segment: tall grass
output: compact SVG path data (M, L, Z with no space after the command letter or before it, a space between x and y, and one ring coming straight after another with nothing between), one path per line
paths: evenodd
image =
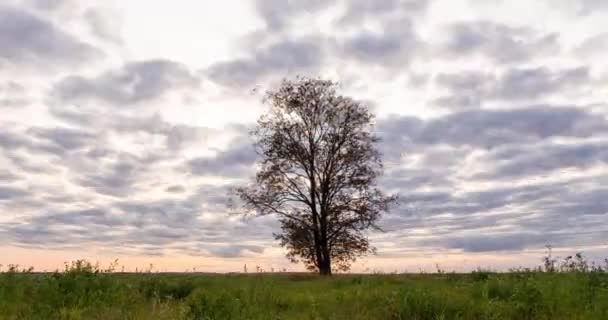
M494 273L481 270L468 274L445 273L410 275L342 275L327 279L305 274L263 274L215 275L139 273L135 274L115 273L113 267L104 269L84 261L76 261L66 266L64 271L52 273L38 273L13 267L0 275L0 319L206 319L404 319L425 320L454 319L608 319L608 274L603 268L581 264L571 264L555 263L553 269L517 270L507 273Z

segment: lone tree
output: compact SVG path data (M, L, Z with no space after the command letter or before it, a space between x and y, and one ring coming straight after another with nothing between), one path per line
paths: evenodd
M382 213L387 211L396 198L392 196L385 196L376 186L376 180L383 170L380 155L374 145L380 140L373 132L374 118L365 105L336 93L337 83L319 79L299 78L294 81L285 80L277 90L267 92L264 101L270 105L270 112L259 118L257 127L251 133L255 141L255 147L261 162L254 183L247 187L238 188L237 193L244 204L245 214L264 215L275 214L280 221L282 233L274 235L288 251L287 257L293 262L302 261L310 271L318 271L322 275L331 275L332 270L348 270L352 261L373 250L364 232L370 228L378 228L375 224Z

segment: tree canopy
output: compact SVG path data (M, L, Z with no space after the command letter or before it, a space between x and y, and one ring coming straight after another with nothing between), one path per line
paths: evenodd
M267 92L264 100L270 107L269 112L260 117L252 135L260 161L254 184L237 189L237 193L244 204L245 214L266 215L275 214L281 223L281 232L274 235L288 251L287 257L293 262L301 261L311 270L317 271L323 275L330 275L333 270L347 270L356 258L373 251L366 234L368 228L377 228L376 224L382 213L387 211L396 200L395 196L387 196L377 186L377 179L382 173L381 155L376 148L379 139L374 133L374 116L365 105L352 99L338 94L336 82L321 79L299 78L295 80L284 80L278 88Z

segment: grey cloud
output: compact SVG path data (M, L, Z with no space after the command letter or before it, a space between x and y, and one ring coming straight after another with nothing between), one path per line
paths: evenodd
M449 238L439 241L447 247L451 249L462 249L466 252L477 252L508 251L521 250L531 246L540 247L552 243L550 236L537 234L515 233L517 234L495 235L491 234L478 236L458 237Z
M20 98L0 98L0 108L4 107L11 108L15 108L24 106L29 104L30 102L29 100Z
M155 181L158 177L150 176L151 169L167 160L166 155L153 153L145 155L135 155L126 151L114 149L105 145L101 145L69 153L62 158L50 161L45 161L47 168L50 164L54 168L61 168L69 182L78 186L88 189L89 192L84 193L83 196L90 195L96 197L101 195L117 198L125 198L140 192L145 188L154 187L146 184Z
M8 183L16 181L20 179L20 176L17 175L12 173L7 170L0 170L0 182L4 183Z
M56 174L60 173L57 167L51 164L46 161L40 161L36 159L32 159L31 155L27 154L24 150L7 150L5 149L3 153L4 157L10 160L11 164L21 171L34 174ZM61 150L52 150L52 154L57 155L61 154Z
M387 137L386 141L392 146L393 150L406 150L417 145L440 144L447 144L455 146L473 146L483 148L491 148L506 144L519 143L531 143L553 137L590 137L599 133L608 133L608 120L600 115L588 112L579 108L565 107L536 106L523 109L503 110L472 110L455 113L429 120L424 122L417 118L407 117L387 119L379 123L378 129L382 137Z
M25 3L37 9L48 11L52 11L60 8L69 2L65 0L26 0Z
M408 74L408 78L407 82L410 87L414 88L419 89L426 85L429 81L431 78L430 74L424 73L425 72L420 72L410 71Z
M429 168L418 168L416 169L399 169L387 170L385 177L382 178L382 186L390 190L394 190L400 192L404 189L410 191L425 187L440 188L450 187L453 184L448 180L453 173L452 170L444 168L437 169Z
M92 208L94 209L75 210L53 213L41 216L38 216L32 219L31 223L35 224L46 225L92 226L103 227L116 227L124 225L125 221L118 215L112 214L100 208Z
M557 144L553 143L545 145L530 145L521 147L513 147L494 152L490 155L488 160L496 164L492 172L481 174L482 178L505 179L517 177L527 177L550 174L555 170L582 169L594 166L608 163L608 143L597 143L584 142L575 144Z
M440 214L449 212L458 215L483 214L496 209L504 209L511 205L519 205L523 204L532 206L537 205L542 206L542 202L556 195L568 193L570 191L557 184L531 184L531 185L491 188L481 191L467 192L457 196L451 197L450 201L439 202L433 204L428 208L430 213ZM527 214L527 212L523 211L515 214Z
M2 49L0 53L0 59L2 58L10 64L15 64L20 67L47 70L58 66L67 67L75 65L80 65L103 56L102 52L88 44L82 42L62 30L57 26L43 18L23 10L4 6L0 6L0 45Z
M558 136L586 138L606 131L606 120L582 109L566 108L535 107L526 109L506 111L478 110L454 114L427 120L409 117L396 117L379 120L379 128L387 138L387 149L398 150L400 141L409 141L412 154L420 157L421 166L409 171L390 170L386 185L403 194L403 200L409 206L401 214L394 214L392 228L426 226L444 235L490 226L495 223L513 224L518 219L532 231L541 230L541 226L530 227L541 221L522 221L522 214L531 213L550 219L557 229L565 220L566 212L576 212L580 215L589 214L601 216L606 207L601 197L602 191L577 195L559 188L538 186L481 192L450 195L455 187L452 180L460 159L466 158L468 150L491 146L505 153L502 157L511 157L504 146L531 143ZM184 192L185 199L179 200L124 202L108 211L120 215L124 224L146 229L140 233L123 230L112 241L128 241L138 251L143 244L161 245L193 239L180 234L192 233L192 226L201 227L197 217L206 210L225 212L228 189L209 186L193 192ZM138 186L130 184L143 173L139 166L144 160L124 161L133 166L113 167L118 162L114 152L105 153L100 149L99 171L81 177L85 181L76 181L100 194L108 193L107 189L121 192L116 195L122 197L138 190ZM210 157L204 167L203 174L218 172L222 175L231 176L237 171L252 164L254 153L243 143L233 145L219 153L217 162ZM55 235L68 234L74 231L59 232L55 229L64 225L71 228L67 221L54 217L57 225L31 240L22 239L27 232L40 229L33 226L24 227L11 233L20 232L19 242L39 246L33 242L47 240L54 245L60 245L62 240L56 239ZM225 231L217 233L204 229L204 237L195 241L229 241ZM100 232L96 238L74 233L72 240L85 241L110 241L110 233ZM246 228L240 231L244 239L264 238L262 234L253 234ZM137 168L134 180L113 184L118 176L131 177L133 168ZM490 144L494 131L506 136L498 145ZM189 247L189 254L207 252L201 248ZM216 228L235 231L236 226L230 224ZM550 202L555 197L568 200L560 204ZM497 216L496 211L515 210L517 211ZM170 229L162 230L154 227L163 224ZM264 225L264 232L271 233L270 225ZM437 191L430 193L419 193L429 188ZM448 213L455 217L447 219L440 216ZM139 130L139 125L124 130ZM93 218L87 224L95 226ZM444 162L450 156L454 161ZM217 226L214 219L208 223ZM469 135L480 140L465 138ZM484 163L494 161L483 158ZM229 249L234 254L240 250ZM180 197L179 193L170 197Z
M178 150L187 145L193 143L199 143L216 131L209 128L170 123L163 119L158 113L150 116L124 116L116 114L109 115L85 108L70 109L64 106L50 108L50 114L56 118L69 124L89 128L97 128L98 131L111 131L126 135L137 133L144 133L152 135L159 135L164 137L167 148L171 150Z
M28 144L28 140L26 138L6 129L8 128L4 128L0 133L0 145L3 149L12 150Z
M61 246L67 244L71 239L62 234L60 231L52 230L46 225L35 225L27 223L21 223L14 225L0 225L0 230L11 240L16 244L22 246L35 246L47 243L51 243L55 246Z
M389 117L378 122L378 131L384 139L380 147L389 153L386 176L379 182L383 188L400 194L401 206L381 221L381 225L397 243L408 243L413 246L431 246L464 250L468 252L515 251L551 244L566 246L578 245L587 246L600 244L606 232L602 222L608 215L608 191L603 186L608 180L608 176L600 172L584 178L568 178L559 173L568 170L578 170L586 168L601 168L608 160L605 140L608 136L608 120L604 117L581 108L538 106L524 109L506 110L476 110L459 112L426 120L410 117ZM463 191L462 182L490 184L480 191ZM424 234L407 234L412 228L427 230ZM462 171L465 164L480 173ZM467 79L455 84L467 85ZM508 183L519 178L518 183Z
M300 0L294 1L270 0L257 0L255 3L255 8L266 24L266 28L270 31L275 32L280 32L288 26L291 20L295 19L296 17L305 13L313 13L332 5L336 1L318 0L312 0L304 1Z
M592 187L585 190L573 190L562 198L560 198L561 202L553 204L552 208L560 211L565 215L569 213L575 216L589 215L596 216L601 219L608 215L608 189L600 185L597 188Z
M25 132L8 128L3 128L5 132L0 132L0 147L7 152L6 156L17 161L14 162L21 162L20 157L16 152L21 151L28 151L37 154L41 154L62 155L66 150L59 145L42 140L38 140L33 137L31 137Z
M584 40L576 49L575 47L575 53L583 57L588 58L592 56L596 56L601 57L604 53L608 51L608 32L604 32L606 33L601 33Z
M576 12L580 15L589 15L595 12L608 9L608 2L601 0L564 0L575 6Z
M446 88L450 91L450 95L442 96L436 99L433 103L439 106L457 109L476 107L480 107L484 98L496 80L494 76L490 74L481 72L460 72L462 73L448 74L442 73L435 77L435 83L441 87Z
M403 194L402 199L409 207L393 213L390 218L389 230L421 227L429 229L432 235L451 241L412 240L420 245L435 245L477 252L487 250L516 250L545 244L545 240L527 236L520 242L505 240L506 246L483 245L471 240L461 240L463 232L473 232L499 224L522 229L522 233L542 233L546 230L566 231L567 226L572 224L569 219L574 213L581 223L576 225L576 229L586 227L595 233L599 221L585 216L592 215L604 219L607 207L605 191L593 184L582 188L576 183L561 181L553 185L532 185L524 187L492 188L479 192L455 193L455 186L449 183L442 184L439 179L450 180L455 173L450 170L432 170L437 167L452 167L458 163L437 164L442 157L448 157L452 151L457 159L461 157L459 148L436 149L432 148L415 150L424 160L422 166L413 171L391 174L393 187ZM69 214L75 216L72 220L58 212L51 212L49 219L25 223L17 227L0 226L9 239L22 245L36 247L57 247L76 242L82 245L93 242L109 246L113 244L128 244L129 249L139 253L158 252L150 248L165 248L169 251L174 244L184 243L182 252L194 255L205 254L225 257L255 254L250 249L230 248L236 234L240 244L247 241L270 239L274 226L266 221L241 223L229 221L222 215L200 219L202 214L208 212L223 212L228 188L208 185L192 193L188 192L183 199L160 200L122 201L105 208L82 213L78 209ZM596 234L585 240L562 235L546 238L552 243L577 243L590 244L599 243ZM427 124L437 120L418 120L411 121L414 132L423 131ZM111 228L112 219L119 218L122 225ZM235 160L238 168L239 156L226 157ZM400 126L394 123L392 129L400 132ZM98 231L94 234L83 231L94 228ZM470 125L463 121L456 123L466 126ZM422 180L411 182L410 177ZM492 241L493 233L486 236ZM224 152L239 147L235 145ZM75 218L81 213L83 219Z
M121 32L122 22L120 13L110 6L106 6L95 4L91 6L84 5L76 0L22 0L24 7L28 7L48 16L54 16L63 19L67 17L74 19L82 20L88 27L92 35L103 41L107 41L121 46L122 42Z
M136 187L143 170L139 162L130 157L122 157L109 164L99 166L98 170L90 173L86 172L82 173L82 176L75 179L76 183L82 186L90 188L100 194L117 197L125 197L138 191Z
M126 151L118 150L107 141L105 135L91 124L87 129L79 129L71 127L35 127L20 131L9 127L0 134L0 156L8 160L8 168L15 173L25 172L29 175L46 174L59 174L65 178L62 183L72 186L82 187L82 193L76 196L67 190L56 190L58 186L46 185L46 180L28 179L28 183L37 186L34 199L38 202L32 210L41 210L65 203L78 204L95 203L99 200L109 201L113 198L124 199L150 188L157 188L159 176L150 178L151 167L164 161L179 160L170 145L177 145L190 138L188 127L179 127L175 128L158 118L149 118L150 121L136 122L138 121L124 122L122 127L110 129L127 136L142 130L175 137L167 149L156 150L147 155L136 156ZM27 204L25 200L15 197L19 194L13 193L13 199L7 199L11 208ZM57 191L52 198L48 197L51 193L41 189L48 187ZM10 182L17 178L12 175L6 177L6 181ZM190 195L184 188L180 194ZM54 221L65 216L54 216ZM201 198L202 204L208 198ZM172 189L175 193L180 190ZM3 198L8 197L8 192ZM178 132L173 134L176 128Z
M135 234L130 238L135 239L139 239L139 240L147 238L158 239L158 244L162 244L168 240L174 240L174 241L188 238L187 230L175 228L168 228L159 225L140 229L141 234ZM146 244L156 244L147 240L146 240Z
M476 95L474 91L470 91L470 93L460 92L456 95L452 95L442 96L433 100L432 104L440 107L454 109L470 109L477 108L481 107L482 100Z
M453 197L447 192L436 191L432 192L410 192L403 195L399 200L404 203L414 204L429 203L440 203L444 202L453 201Z
M151 201L125 201L119 202L114 205L117 209L125 213L124 219L129 220L131 224L139 227L148 226L154 226L161 225L173 228L186 228L189 226L197 224L196 219L198 215L202 212L202 204L205 202L197 202L185 200L165 200L164 199Z
M583 85L589 81L589 69L585 67L580 67L576 68L552 72L546 68L524 69L514 69L504 74L494 96L505 99L513 99L513 100L529 98L537 98L544 94L557 92L569 87Z
M390 20L385 23L381 32L362 31L353 37L345 39L344 41L338 40L337 50L340 55L350 58L362 63L371 64L393 65L398 64L402 65L407 63L412 60L415 54L419 52L424 44L419 38L412 24L408 19L403 18L396 20Z
M594 14L601 14L603 10L608 9L608 3L603 0L545 0L541 2L545 3L548 9L556 9L568 15L583 17ZM471 0L472 2L480 4L489 4L506 2L506 0Z
M99 38L116 44L122 44L122 38L120 32L119 20L116 16L116 14L108 10L97 8L90 8L84 13L84 17L88 23L93 34Z
M215 246L208 249L214 257L215 256L226 258L233 258L246 256L249 253L260 254L264 252L264 247L259 246L247 245L226 245L222 246Z
M486 73L478 72L460 72L462 73L447 74L443 73L436 76L435 81L438 85L449 88L455 91L468 90L472 90L477 91L482 90L483 86L492 81L495 78L491 75Z
M191 143L199 143L204 140L211 130L206 128L190 126L186 125L174 125L165 133L166 137L166 142L169 149L176 150L180 149L184 145Z
M95 134L82 130L57 127L58 128L30 128L27 133L45 141L49 142L62 149L68 151L72 151L93 146L97 137Z
M323 61L323 52L321 44L321 40L313 38L301 38L280 41L263 48L255 50L250 57L221 62L214 64L206 71L211 79L220 84L237 88L248 87L252 88L257 82L278 74L285 76L292 75L295 73L303 73L314 72L319 68Z
M225 186L202 185L195 193L179 198L174 196L169 199L141 200L120 200L101 206L93 206L82 209L54 210L42 207L36 215L17 223L5 222L0 223L0 233L14 245L27 247L46 248L62 248L69 243L77 248L99 243L106 247L117 247L140 254L160 253L175 250L192 255L204 255L223 257L233 257L263 252L262 246L247 244L256 238L271 239L271 229L277 226L268 223L267 219L255 219L246 223L239 220L228 219L225 210L210 209L220 196L226 192Z
M456 196L441 192L404 192L403 201L410 203L408 210L400 209L388 217L390 222L387 226L393 232L400 233L400 225L409 228L424 228L429 230L429 236L424 236L415 241L418 246L434 245L474 252L509 250L517 250L549 244L564 245L596 245L602 242L601 234L608 232L603 227L602 221L608 216L608 190L586 178L577 180L564 180L553 183L536 183L520 186L489 188L483 191L462 193ZM501 230L496 230L495 226L501 226ZM578 237L587 233L589 237Z
M200 157L188 161L188 167L191 173L195 175L218 175L228 177L242 177L248 173L251 173L252 166L256 159L256 155L252 146L244 143L230 146L225 150L220 152L214 157Z
M108 127L113 130L123 133L127 133L142 132L164 136L167 148L171 150L178 150L191 143L199 143L205 140L206 137L215 131L205 127L199 127L182 124L174 124L164 121L160 115L157 114L149 117L117 117L108 123Z
M342 25L360 24L367 19L374 18L381 18L397 14L411 17L420 15L425 13L429 5L430 0L381 0L375 1L355 0L347 1L347 7L345 15L337 21Z
M4 132L0 133L0 149L4 149L7 156L14 159L19 163L22 156L19 152L26 153L30 155L53 156L62 158L71 152L90 149L96 147L98 143L103 143L103 137L97 132L84 129L61 127L31 127L24 130L12 128L3 128Z
M12 200L22 198L28 195L28 193L23 190L16 188L5 186L1 186L0 184L0 201L7 200Z
M469 219L473 220L477 214L490 213L492 210L501 209L513 203L518 203L522 201L534 202L544 198L556 190L547 186L534 186L530 187L518 187L490 189L483 191L469 192L456 196L451 194L446 191L426 192L411 190L404 190L401 201L409 207L414 218L419 218L424 219L425 216L430 218L436 215L451 214L457 217ZM463 222L455 220L449 229L454 229ZM432 224L438 224L436 221ZM449 190L453 190L452 186Z
M182 193L186 191L185 187L180 185L174 185L166 188L165 191L169 193Z
M417 117L403 116L391 116L378 121L376 130L382 139L382 142L379 147L381 152L386 161L400 161L404 153L405 153L417 147L417 143L414 141L415 137L425 127L425 122Z
M49 187L40 188L45 191L37 193L37 197L43 205L42 207L49 205L71 203L88 202L93 200L93 197L90 195L79 194L75 195L70 195L56 192L55 188L49 186Z
M108 71L96 77L90 78L79 76L72 76L65 78L54 86L53 94L63 103L74 103L101 102L119 108L128 108L140 103L152 101L173 90L188 89L194 90L200 86L200 79L190 72L186 66L169 60L147 60L127 63L121 69Z
M213 255L219 255L223 251L214 249L240 246L232 244L237 239L241 239L241 243L254 239L265 229L267 225L265 221L251 221L246 225L241 221L228 220L225 210L208 210L214 202L213 198L225 193L225 188L216 186L204 186L193 195L177 200L141 201L128 201L116 203L115 208L123 213L124 218L127 223L138 227L139 232L129 232L127 236L133 243L146 244L164 244L173 243L177 240L181 240L183 249L186 253L196 255L208 250ZM244 250L255 251L253 247L243 246L239 252ZM214 215L202 215L213 211Z
M345 38L320 36L293 38L285 38L260 47L259 41L250 56L217 63L208 68L207 73L211 79L220 84L233 87L252 87L279 74L283 76L304 75L313 75L318 72L325 60L325 50L331 51L334 55L361 63L375 65L406 65L425 48L425 44L418 36L410 20L411 15L416 11L425 11L428 1L419 0L401 1L383 0L376 3L357 1L348 3L348 10L343 22L361 15L377 17L388 11L398 11L398 13L381 20L382 30L378 32L363 30ZM276 6L273 1L260 1L259 4L269 28L276 31L284 28L286 21L308 10L313 11L332 6L331 2L306 1L282 2ZM298 14L279 10L285 5Z
M49 106L48 110L50 115L56 119L64 123L71 125L82 126L87 127L91 127L98 123L99 118L94 114L90 112L86 109L79 107L75 107L62 105L60 106Z
M212 209L216 211L225 212L229 209L228 205L229 199L236 185L227 184L222 186L208 185L202 185L195 189L193 193L186 199L186 202L194 205L195 204L204 203L207 209Z
M123 240L126 246L131 245L139 251L144 251L145 254L150 254L147 252L147 248L159 246L157 248L161 251L173 243L177 243L190 240L192 230L175 227L169 227L161 225L149 225L151 226L140 227L130 232L126 233Z
M145 251L145 247L149 245L170 243L175 237L168 232L179 232L179 230L173 230L163 227L130 228L131 222L123 213L117 214L111 213L105 208L91 208L93 209L74 210L51 212L37 216L15 225L0 225L16 245L41 248L57 248L69 243L77 248L86 246L92 243L102 244L109 247L116 246L124 247L133 244L141 245L139 252ZM183 233L182 239L187 237L187 233Z
M600 230L596 231L588 232L581 230L570 231L566 230L560 230L556 232L543 232L545 233L532 232L488 233L484 235L471 234L460 236L449 236L442 239L437 239L429 241L423 241L424 244L431 244L438 245L452 249L461 249L466 252L486 252L509 251L519 251L525 249L541 249L547 245L572 247L570 246L593 246L601 243L601 239L605 237L608 232Z
M146 219L146 223L136 223L137 228L130 227L133 222L125 212L120 215L110 214L103 209L88 209L61 212L44 215L16 224L0 224L0 230L13 245L31 248L48 248L52 249L65 248L68 244L74 249L85 247L91 244L100 244L106 247L111 247L121 248L117 253L126 254L162 255L168 252L178 252L194 256L233 257L247 256L264 252L264 247L259 245L247 244L253 234L249 229L237 231L235 223L227 223L225 218L220 217L207 223L200 223L195 220L189 220L181 225L173 224L167 225L162 222L167 216L159 216L153 211L146 210L145 213L159 218L160 224L156 224L155 220ZM236 238L242 240L237 244L231 244ZM96 232L89 232L94 228Z
M498 75L480 72L467 72L451 74L439 74L434 81L441 87L448 89L450 93L435 100L434 103L440 106L458 109L470 107L479 107L487 100L496 100L515 101L541 98L553 94L572 91L587 85L591 82L589 69L585 67L557 70L551 70L545 67L536 68L515 68Z
M399 142L389 142L385 140L380 145L380 149L383 154L385 168L385 174L380 180L381 186L393 193L410 192L423 189L431 189L438 192L443 192L454 187L454 176L463 163L463 160L467 158L474 149L469 147L446 147L445 145L407 146L403 147L399 146ZM413 163L409 161L413 158L417 160ZM409 164L403 167L404 162ZM405 203L411 203L408 199Z
M348 1L348 10L351 14L349 15L360 15L386 13L394 12L398 7L401 1L397 0L382 0L370 2L371 1L357 0Z
M513 27L488 21L475 21L471 22L461 22L450 25L447 30L448 42L442 50L452 56L469 56L480 54L497 63L511 63L524 62L545 54L555 54L559 49L557 41L558 35L553 33L549 34L540 34L532 29L521 27Z
M23 107L31 103L31 100L28 96L25 88L19 83L13 81L9 81L5 84L0 84L0 108L4 107L11 108Z

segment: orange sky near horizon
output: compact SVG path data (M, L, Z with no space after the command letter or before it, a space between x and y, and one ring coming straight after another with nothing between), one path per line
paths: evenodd
M57 270L62 270L66 262L82 259L98 264L103 268L108 267L114 260L118 259L118 266L116 270L130 272L150 270L152 264L152 272L205 272L220 273L243 272L246 264L248 272L255 272L257 266L267 272L273 271L306 272L302 265L289 263L278 251L274 252L271 259L267 254L262 258L249 257L226 258L206 257L198 257L183 255L157 256L149 256L135 255L127 257L121 256L113 256L95 251L75 251L30 249L0 246L0 265L4 265L1 271L5 271L9 264L16 264L23 268L34 267L34 271L51 272ZM417 254L410 257L402 257L370 256L358 260L352 265L351 272L356 273L402 273L437 272L437 267L446 272L469 272L480 268L501 271L507 271L511 268L522 267L537 267L542 265L541 260L545 253L542 249L516 255L505 253L479 253L475 254L458 252L454 252L423 255ZM554 250L554 256L563 257L572 254L577 250ZM608 251L608 246L597 248Z

